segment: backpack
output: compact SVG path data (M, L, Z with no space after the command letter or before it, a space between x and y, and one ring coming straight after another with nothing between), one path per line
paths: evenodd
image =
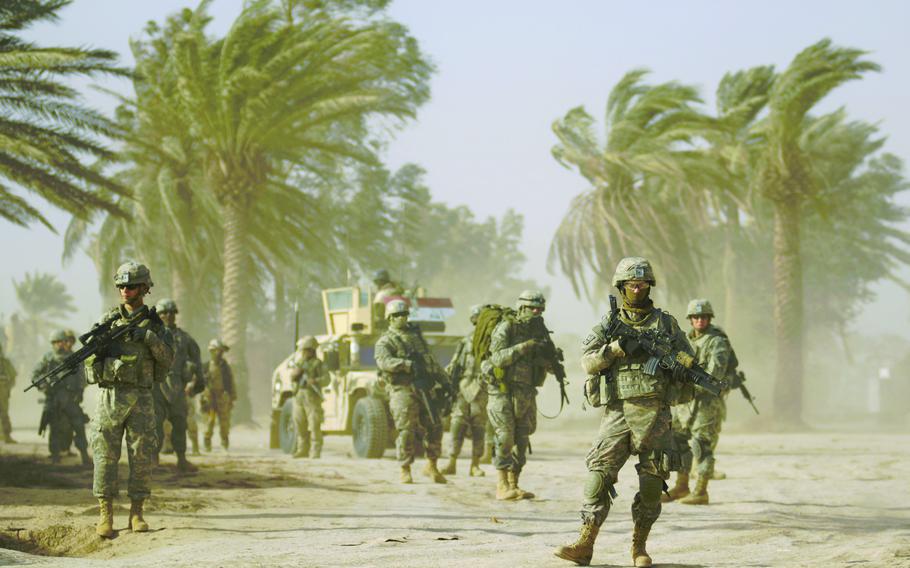
M490 304L484 306L478 316L473 336L472 347L472 354L474 358L475 366L475 370L479 370L481 362L490 357L490 351L491 337L494 330L499 323L506 319L513 319L516 315L516 311L511 308L494 304Z

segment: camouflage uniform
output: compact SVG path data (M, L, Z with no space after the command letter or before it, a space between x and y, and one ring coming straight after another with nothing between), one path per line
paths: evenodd
M557 549L556 554L562 558L585 564L590 562L594 540L609 512L615 493L614 487L620 470L631 455L638 455L636 467L639 480L639 492L635 495L632 506L634 526L632 555L635 566L651 566L651 561L645 550L645 542L651 527L661 513L661 493L669 476L669 462L678 460L672 440L670 406L678 401L680 382L670 374L659 367L656 376L644 373L644 365L649 357L640 349L632 349L627 355L614 339L606 336L610 316L606 316L583 341L582 365L591 376L602 376L608 394L598 433L586 458L588 474L583 493L584 499L581 509L582 529L578 542ZM623 291L623 305L618 315L624 322L638 330L657 328L672 336L674 348L691 355L692 349L673 316L654 307L647 295L630 297ZM639 257L629 257L619 263L613 284L622 291L627 281L656 283L649 262Z
M229 436L231 420L231 412L237 396L233 380L232 370L225 358L221 357L217 360L213 359L209 361L205 368L206 390L204 396L203 408L206 416L206 429L204 441L206 450L211 451L215 424L218 420L222 448L226 450L229 446Z
M311 449L313 458L320 458L323 441L321 426L323 419L323 400L322 389L330 384L330 378L321 360L316 357L315 351L318 344L314 338L309 336L299 340L299 349L289 366L294 370L295 391L293 413L297 436L297 447L294 457L308 457Z
M441 452L443 429L441 419L434 424L425 407L420 401L414 382L419 379L415 371L421 365L432 375L435 383L440 385L446 374L431 354L416 325L404 322L391 324L375 345L375 359L379 369L388 383L389 405L398 435L396 442L397 457L402 470L402 482L410 483L410 467L414 460L416 447L422 440L428 461L427 468L423 471L437 482L444 483L444 479L437 469L436 462ZM399 300L389 302L386 317L390 320L400 315L406 318L408 311L406 303Z
M3 438L6 443L15 443L11 436L12 428L9 413L9 399L17 374L14 366L11 362L4 354L0 345L0 427L2 427L2 432Z
M97 382L101 390L92 427L92 446L95 467L93 492L97 498L114 498L119 490L117 469L121 454L122 442L125 434L130 467L128 494L131 499L142 500L151 495L149 484L153 460L158 448L154 402L152 390L157 383L163 381L173 361L173 351L170 335L159 319L155 317L146 319L132 336L118 340L107 350L105 358L88 358L85 369ZM146 306L139 307L131 315L122 304L104 316L101 321L113 320L113 327L127 325L133 317L146 317L150 309Z
M373 283L377 290L373 298L372 309L372 316L374 328L378 330L383 330L386 326L386 304L396 297L400 297L404 292L400 285L390 279L389 273L384 269L380 269L375 272L373 276Z
M164 420L171 422L170 440L173 449L178 458L178 466L182 469L192 469L186 460L187 421L189 403L186 391L187 385L191 385L193 391L200 391L203 386L201 374L202 368L200 349L196 341L184 330L175 325L165 325L172 338L174 352L173 363L165 381L153 389L156 408L156 431L159 442L158 453L164 444ZM155 304L159 314L170 312L177 314L177 305L171 300L164 299Z
M88 444L85 431L86 417L81 406L85 384L82 370L68 374L49 388L39 386L45 393L44 410L48 413L49 449L53 461L58 462L61 454L67 450L72 439L85 465L92 464L87 452ZM46 352L33 373L33 382L58 365L72 352L68 350Z
M446 370L453 381L458 381L459 389L457 397L452 409L450 429L451 434L450 467L444 473L455 473L455 462L461 451L466 433L470 432L472 443L472 475L483 475L478 465L484 450L484 440L487 422L487 405L488 397L478 369L475 369L475 359L472 352L474 334L472 332L459 343L452 359Z

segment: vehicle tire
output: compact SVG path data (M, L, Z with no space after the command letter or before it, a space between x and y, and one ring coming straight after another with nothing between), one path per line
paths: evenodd
M289 398L283 405L281 411L278 423L278 430L280 446L283 452L289 454L294 453L297 440L296 431L296 427L293 418L293 399Z
M363 397L356 402L352 419L353 446L355 455L362 458L381 458L384 453L388 436L388 415L382 400L370 397Z

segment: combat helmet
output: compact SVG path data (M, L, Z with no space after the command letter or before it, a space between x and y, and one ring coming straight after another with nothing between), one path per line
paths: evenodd
M406 301L398 299L390 301L386 304L386 311L385 315L387 319L394 315L401 314L409 314L410 312L408 304Z
M117 270L114 279L114 284L117 286L145 284L150 288L154 285L148 267L143 264L132 261L128 261L120 266Z
M167 298L163 298L158 301L155 306L157 313L172 313L176 314L179 313L176 302L172 299Z
M687 317L699 315L715 316L714 311L710 302L706 299L693 299L688 303L687 310Z
M626 257L619 261L612 280L613 287L620 287L623 282L631 280L640 280L645 281L654 286L656 282L651 264L647 259L640 257Z
M311 349L315 350L318 346L318 342L315 337L308 335L301 338L297 341L296 346L298 350Z
M51 343L61 342L65 342L69 340L70 336L67 330L62 329L56 331L51 335L50 340Z
M213 338L208 344L208 350L213 351L217 350L224 351L228 351L230 348L219 338Z
M518 308L527 307L545 309L546 305L546 300L542 292L535 290L524 290L519 296L517 304Z
M374 272L372 279L374 283L383 284L388 283L391 279L389 273L386 269L379 269Z

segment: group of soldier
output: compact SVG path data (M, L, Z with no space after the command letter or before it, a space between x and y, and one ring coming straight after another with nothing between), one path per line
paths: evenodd
M612 279L622 304L601 320L583 342L582 366L587 374L584 393L590 406L605 408L599 430L586 459L588 474L583 486L579 539L554 550L557 556L583 566L591 563L595 540L617 494L614 488L621 468L632 455L637 456L636 471L640 487L632 502L633 529L631 554L634 567L653 565L645 546L652 526L660 515L662 504L672 501L696 505L709 503L708 482L714 475L714 454L725 413L724 397L736 379L737 358L724 331L712 324L713 308L706 299L691 300L686 311L692 330L683 333L673 315L654 306L650 293L656 282L652 267L645 258L631 257L621 260ZM387 386L391 413L397 430L396 449L402 483L413 483L411 468L419 446L425 450L426 464L421 472L435 483L447 483L444 474L453 474L467 432L473 443L469 475L484 476L480 467L487 427L493 431L493 463L498 475L495 497L504 501L534 498L519 482L537 423L537 393L548 373L556 373L561 352L554 347L542 318L546 303L542 293L527 290L519 296L516 310L498 320L490 335L488 350L478 349L479 322L488 306L475 306L470 313L474 330L460 342L448 367L443 370L433 356L416 323L408 322L409 302L394 296L383 305L387 328L375 346L375 359ZM697 387L673 366L647 364L655 356L633 340L611 336L612 317L639 333L652 329L668 340L671 356L683 366L702 369L724 386L719 395ZM441 471L436 464L442 453L443 425L433 403L440 395L451 403L451 444L448 466ZM677 472L676 485L668 491L666 483L672 470ZM698 478L690 491L689 474L693 464Z

